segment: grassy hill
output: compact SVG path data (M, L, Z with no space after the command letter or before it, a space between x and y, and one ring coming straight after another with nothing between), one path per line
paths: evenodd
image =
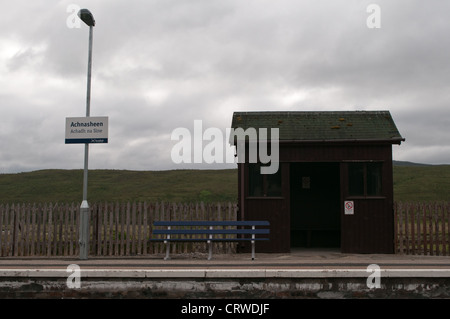
M186 170L152 171L104 170L90 170L88 181L88 198L89 202L104 201L167 201L179 202L190 201L237 201L237 170ZM82 196L83 170L42 170L27 173L9 174L0 174L0 203L23 202L81 202Z
M152 171L102 170L89 170L89 187L88 198L90 202L103 201L171 201L175 202L196 201L214 202L219 201L237 201L237 169L229 170L186 170ZM0 203L27 202L81 202L83 170L41 170L32 172L13 174L0 174ZM450 165L428 166L394 166L394 192L396 201L428 201L441 200L450 201Z
M450 201L450 165L433 165L428 166L394 166L394 196L396 201L433 201L437 200Z

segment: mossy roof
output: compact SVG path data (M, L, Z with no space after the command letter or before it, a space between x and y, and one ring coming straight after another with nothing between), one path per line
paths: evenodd
M400 134L389 111L290 111L282 112L278 111L256 112L234 112L232 120L232 129L241 128L245 130L255 128L258 132L260 128L267 128L270 133L270 128L278 128L280 141L314 142L353 141L370 141L389 142L395 144L400 144L404 139Z

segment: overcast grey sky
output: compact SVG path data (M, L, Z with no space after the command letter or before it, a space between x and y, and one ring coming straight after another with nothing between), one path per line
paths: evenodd
M81 22L80 28L67 26L71 16L70 5L89 9L95 16L91 116L109 116L109 144L90 145L89 169L160 170L182 168L222 168L236 165L175 165L171 159L171 149L177 143L170 138L173 130L179 127L193 128L194 120L203 120L203 128L216 127L225 132L235 111L389 110L406 142L394 147L394 159L436 164L450 164L450 17L450 1L389 0L381 1L345 0L115 0L65 1L34 0L0 1L3 9L0 24L0 174L51 168L78 169L83 167L84 146L64 144L65 117L85 116L88 27ZM381 10L380 28L367 28L368 4L378 4Z

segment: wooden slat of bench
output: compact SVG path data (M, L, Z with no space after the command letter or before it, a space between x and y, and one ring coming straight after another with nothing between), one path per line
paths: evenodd
M171 241L184 242L182 241L191 242L202 242L211 241L215 242L222 241L253 241L251 240L260 241L269 240L269 238L253 238L255 239L249 238L215 238L211 239L207 238L185 238L187 239L179 238L172 238L168 239L162 238L151 238L153 239L149 239L149 241L159 241L157 242Z
M253 238L255 239L249 238L239 238L223 239L217 238L219 239L211 239L211 241L215 242L219 242L236 241L234 242L241 241L266 241L270 239L268 238Z
M340 231L340 228L332 227L301 227L297 228L293 228L292 231Z
M269 229L169 229L153 229L153 234L165 235L182 234L268 234L270 233Z
M267 221L154 221L153 224L155 226L268 226L271 224Z

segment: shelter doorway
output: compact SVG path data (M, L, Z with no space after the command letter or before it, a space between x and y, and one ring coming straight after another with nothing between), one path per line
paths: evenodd
M291 247L340 247L341 230L340 187L340 164L335 162L327 163L322 162L318 163L290 163L290 217Z

